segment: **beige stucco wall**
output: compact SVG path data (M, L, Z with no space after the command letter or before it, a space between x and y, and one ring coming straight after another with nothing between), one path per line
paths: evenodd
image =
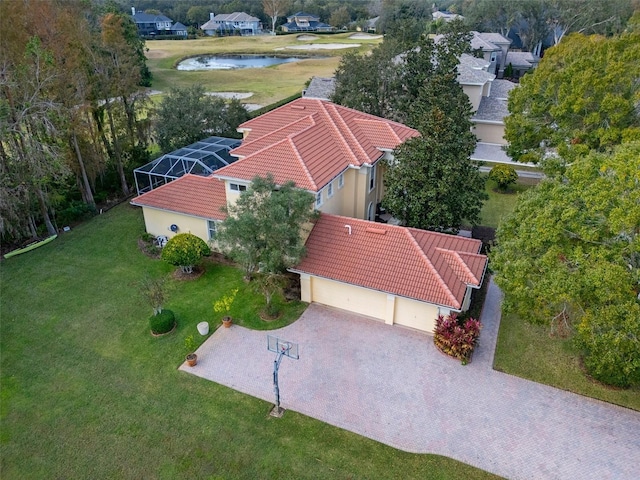
M397 324L432 333L435 326L435 321L438 315L438 307L434 305L402 297L396 297L395 308L395 323Z
M146 231L155 236L163 235L170 238L179 233L191 233L201 238L208 242L208 237L207 220L202 218L179 214L179 213L164 211L148 207L142 207ZM169 228L173 223L179 227L178 231L174 233Z
M301 300L308 302L314 302L346 310L379 319L384 321L384 314L386 310L386 294L367 289L317 277L312 277L306 276L307 280L301 278Z
M470 103L471 101L473 112L477 111L482 97L483 89L483 85L462 85L463 90L465 94L469 97Z
M432 333L439 310L437 306L419 301L393 295L305 274L301 274L301 300L307 302L314 302L369 316L383 321L388 324L396 324Z
M482 123L474 122L474 127L473 131L480 142L504 145L508 143L504 137L505 127L503 123Z

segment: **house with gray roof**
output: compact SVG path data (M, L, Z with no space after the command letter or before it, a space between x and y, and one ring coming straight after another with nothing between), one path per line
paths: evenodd
M299 12L287 17L287 23L281 27L284 32L329 32L333 31L333 27L320 21L320 17L303 12Z
M306 98L311 98L323 100L330 100L330 98L334 92L335 88L335 77L328 78L318 77L313 77L308 87L302 91L302 96Z
M210 13L210 20L200 27L206 35L212 36L215 35L256 35L262 32L262 26L259 19L243 12L235 12L228 14L222 14L214 15L214 13Z
M147 37L169 35L187 36L187 28L182 24L178 22L174 23L172 19L161 14L149 14L145 12L137 12L134 6L131 9L133 21L136 25L139 35Z

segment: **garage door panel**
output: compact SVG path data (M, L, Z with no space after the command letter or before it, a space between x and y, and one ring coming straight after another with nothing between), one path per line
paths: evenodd
M347 310L379 319L383 321L386 309L386 294L369 290L364 288L348 285L315 277L311 280L312 296L313 301L322 304Z
M397 296L395 310L395 323L401 325L432 333L435 326L435 321L438 314L438 309L436 306Z

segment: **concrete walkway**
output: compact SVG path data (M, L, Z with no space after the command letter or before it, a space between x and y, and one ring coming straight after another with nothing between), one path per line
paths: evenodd
M372 319L312 304L295 324L270 333L299 344L300 360L283 359L279 374L282 406L406 451L444 455L511 479L637 479L640 462L640 413L494 371L492 365L500 317L501 292L491 282L482 317L484 328L472 363L464 366L436 351L430 336L403 328L385 325ZM198 351L198 366L180 369L273 403L272 374L274 354L267 351L267 333L234 326L229 329L217 329Z

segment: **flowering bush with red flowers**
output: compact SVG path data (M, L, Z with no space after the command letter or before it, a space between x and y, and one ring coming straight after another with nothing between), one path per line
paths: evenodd
M460 360L464 366L470 359L477 342L482 326L480 321L472 318L460 323L455 312L446 317L439 315L436 321L436 326L434 332L434 342L437 348L444 353Z

